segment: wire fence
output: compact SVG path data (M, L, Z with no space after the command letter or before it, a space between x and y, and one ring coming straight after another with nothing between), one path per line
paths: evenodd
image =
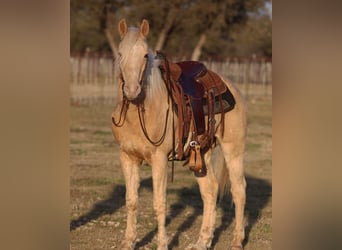
M73 54L70 56L71 76L70 92L71 91L71 104L83 104L106 103L110 104L115 102L117 95L117 90L115 81L114 64L114 59L110 54L100 53L87 53L83 54ZM225 61L203 61L207 68L212 70L239 85L246 97L257 94L270 95L272 83L272 62L270 58L251 57L245 58L229 58Z

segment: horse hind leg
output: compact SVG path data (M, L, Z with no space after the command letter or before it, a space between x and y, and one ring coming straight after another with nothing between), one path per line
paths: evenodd
M239 145L232 143L228 143L221 142L221 147L224 153L224 156L227 163L227 167L229 172L229 178L231 186L230 190L232 195L233 200L235 207L235 225L232 243L231 244L231 250L242 250L243 248L242 243L244 239L245 235L244 229L245 225L244 218L244 211L246 199L246 182L244 174L243 159L244 150L243 149L243 144Z
M210 151L205 154L204 158L207 169L207 175L203 177L197 177L197 181L199 185L201 196L203 203L203 216L201 228L199 237L196 244L190 246L189 248L192 250L205 250L209 248L211 244L213 237L215 227L216 213L216 204L218 193L218 182L215 176L212 159L212 151Z
M120 157L121 165L125 179L126 187L126 199L127 221L126 230L124 239L121 243L120 250L133 250L135 246L137 234L136 230L137 218L138 196L138 190L140 182L139 172L139 168L141 161L135 158L133 158L124 152L120 152Z

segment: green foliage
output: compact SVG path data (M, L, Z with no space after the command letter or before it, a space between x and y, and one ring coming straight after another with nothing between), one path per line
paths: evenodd
M110 51L110 47L104 32L104 29L109 27L108 22L108 13L111 13L111 27L114 40L119 41L116 26L120 18L126 18L128 25L139 25L143 18L147 19L150 23L149 43L151 48L155 47L161 31L169 24L163 49L168 54L180 58L189 58L197 43L201 34L205 33L207 38L202 51L202 58L223 59L228 56L238 56L254 54L268 56L272 56L272 37L271 33L272 21L265 13L265 3L269 0L213 0L209 1L199 0L176 0L172 1L162 0L75 0L71 0L71 51L84 51L88 48L93 51Z
M251 17L245 25L236 27L231 33L231 38L235 41L229 46L229 50L233 53L244 56L255 54L261 56L272 56L272 23L270 18L266 16L262 16L260 17Z
M71 0L71 4L70 31L71 47L70 45L72 51L84 51L88 48L93 51L109 50L108 42L107 41L100 26L100 20L103 15L103 11L105 4L104 0L100 1L92 0L88 1L82 0Z

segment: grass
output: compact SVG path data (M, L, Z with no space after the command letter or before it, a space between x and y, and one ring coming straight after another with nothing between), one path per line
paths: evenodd
M105 136L112 135L111 129L110 131L102 130L97 130L93 132L94 135L98 135Z
M71 181L71 185L80 186L101 186L106 185L113 184L113 181L107 178L98 178L85 177L77 179L72 179Z
M261 148L262 144L254 143L248 142L250 143L247 143L246 147L246 151L250 152L253 151L257 151Z
M76 155L80 155L88 153L86 152L88 151L80 148L72 148L71 150L71 154Z
M70 249L117 249L124 234L126 220L125 199L125 183L118 160L118 146L112 137L110 116L114 107L107 105L94 105L90 106L71 106L70 148L70 214L71 220ZM248 132L246 149L245 167L247 179L247 194L246 215L249 221L245 231L248 238L245 250L260 249L265 250L272 249L272 188L271 184L272 172L272 98L263 96L254 96L250 93L248 101ZM192 172L180 162L176 162L175 167L174 183L168 182L168 210L167 228L170 241L170 249L183 249L197 239L202 217L202 204L197 184ZM157 249L155 235L156 221L152 205L152 190L151 167L144 164L141 173L141 182L139 194L138 244L136 249ZM225 249L229 245L232 235L234 208L231 204L231 199L228 194L218 205L215 236L213 243L216 250Z

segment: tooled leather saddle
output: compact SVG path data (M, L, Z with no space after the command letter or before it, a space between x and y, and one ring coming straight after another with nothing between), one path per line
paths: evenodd
M206 175L206 168L203 159L203 154L211 147L215 144L215 114L221 114L221 132L223 137L224 129L224 114L234 108L235 104L235 100L231 92L219 76L215 73L207 69L204 64L196 61L184 61L175 63L169 62L163 54L158 51L157 56L162 59L159 67L173 101L178 118L178 138L176 159L180 160L189 157L189 168L194 171L196 176L202 176ZM184 149L184 146L188 141L190 146Z

